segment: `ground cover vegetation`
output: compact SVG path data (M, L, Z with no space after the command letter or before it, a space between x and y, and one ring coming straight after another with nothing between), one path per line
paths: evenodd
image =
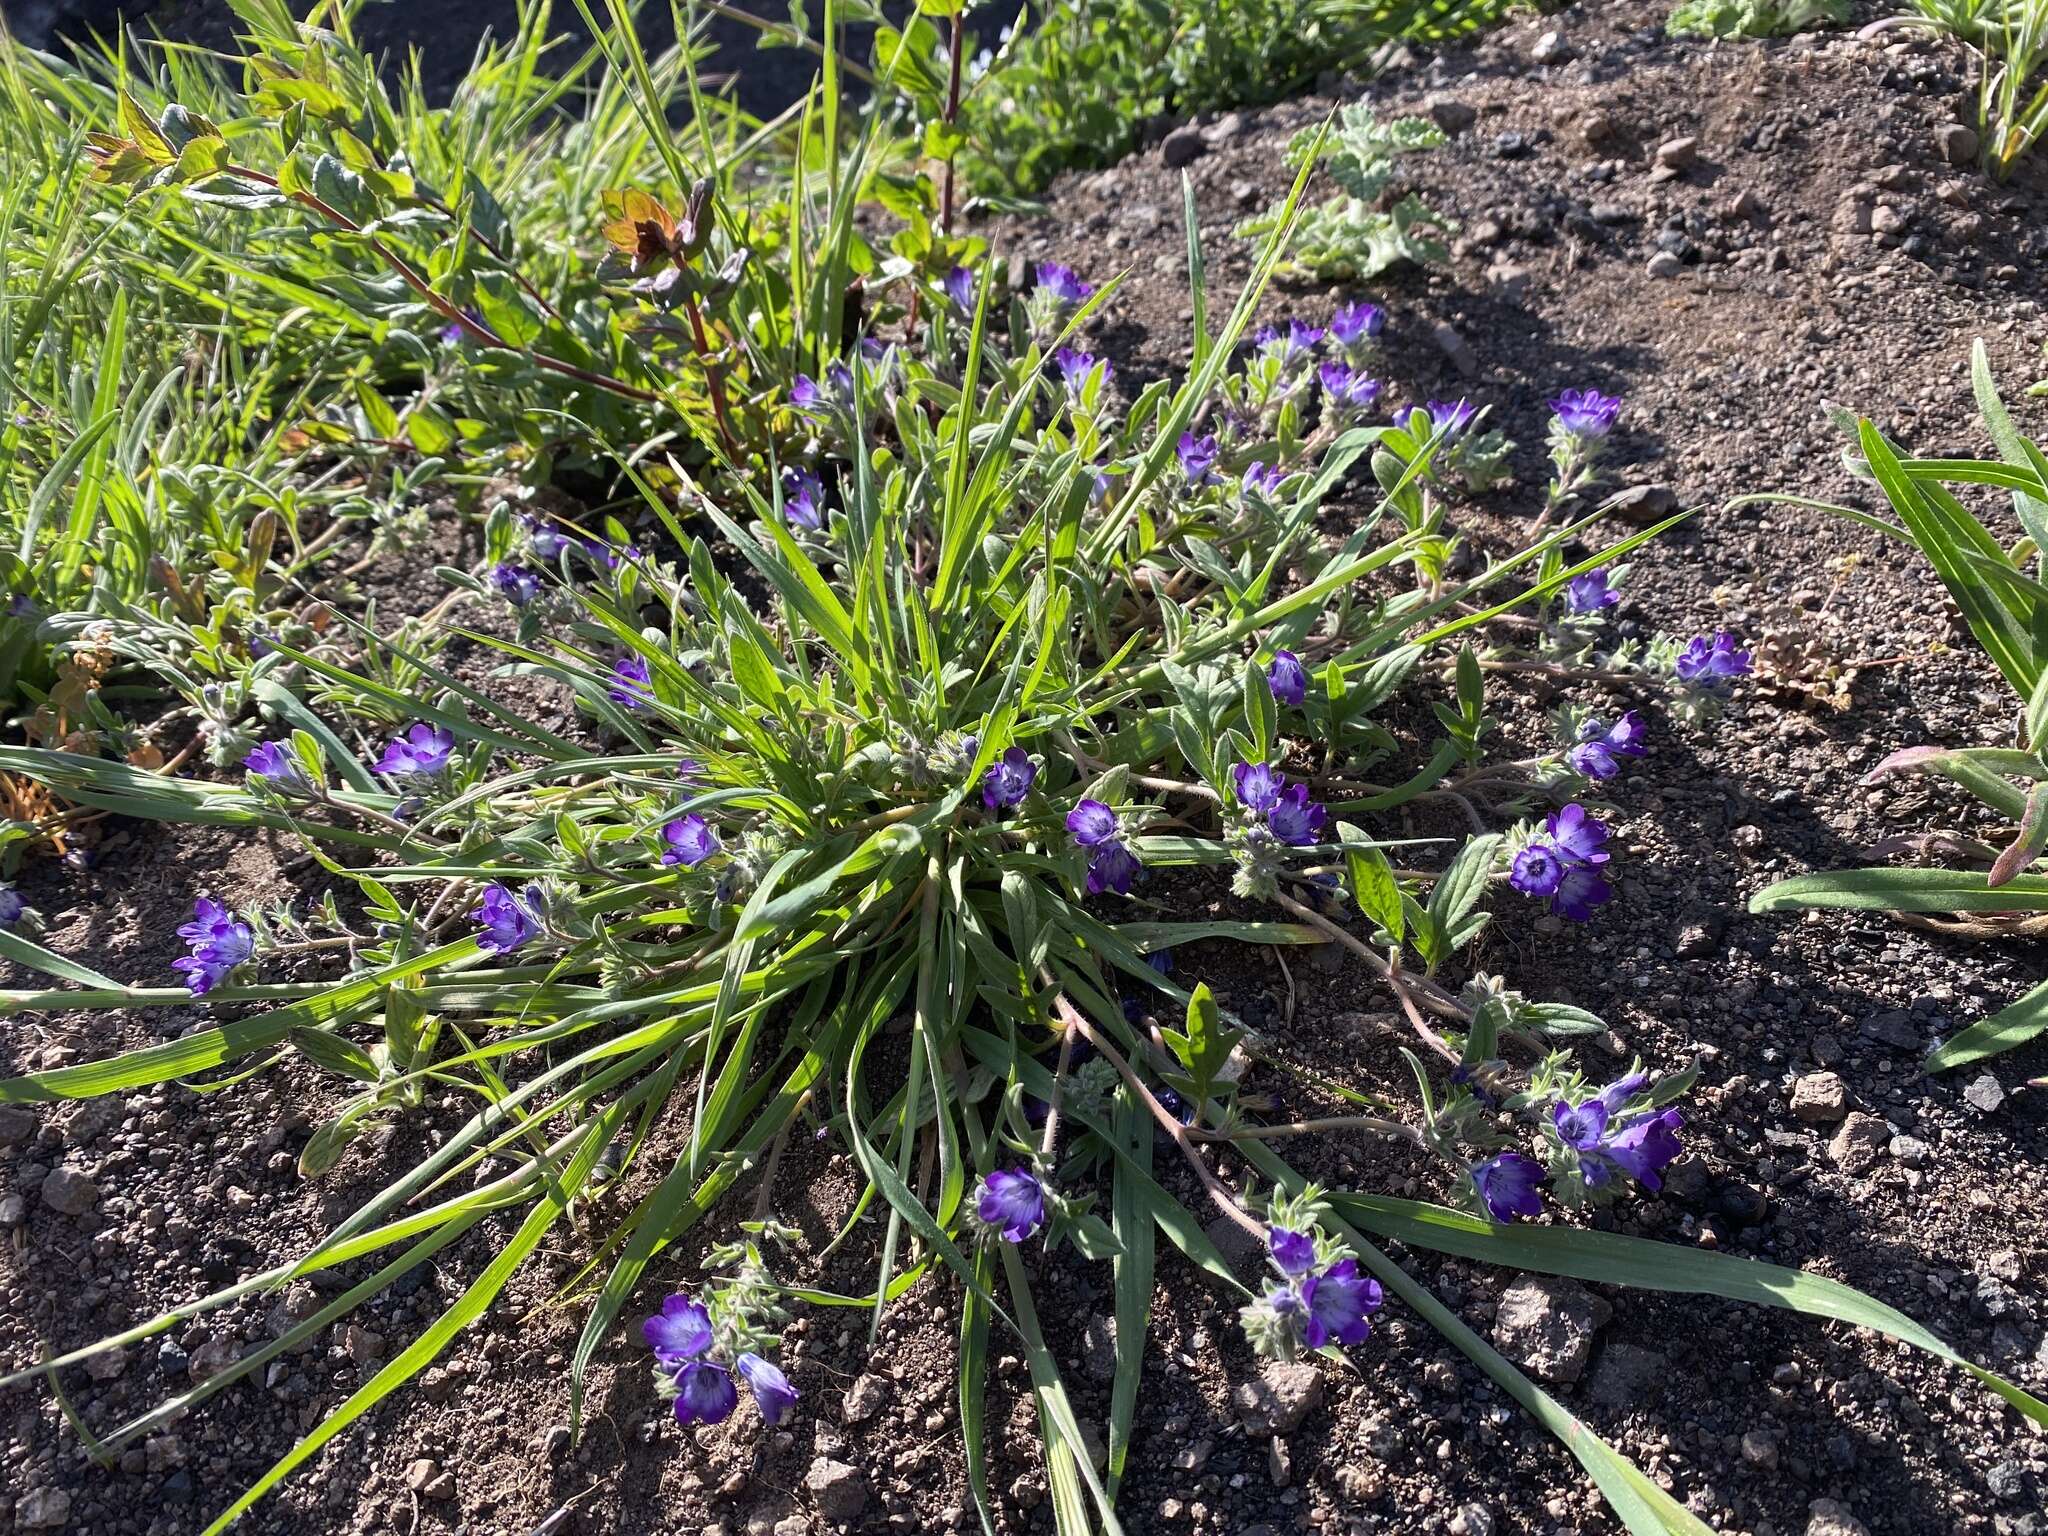
M598 41L568 68L541 69L547 15L535 10L444 109L379 76L336 11L242 0L251 60L231 68L172 49L10 69L5 309L11 666L29 745L0 748L15 859L99 814L294 834L327 880L316 899L265 909L201 899L161 986L126 985L36 941L36 913L7 892L0 953L56 984L0 993L5 1013L209 1006L215 1023L160 1043L0 1082L0 1101L39 1104L197 1079L223 1088L297 1057L349 1085L299 1160L318 1179L435 1091L473 1098L475 1114L293 1260L136 1323L116 1344L363 1259L376 1266L271 1340L96 1441L105 1456L248 1377L456 1242L492 1245L456 1300L218 1516L218 1530L427 1368L547 1243L583 1245L568 1300L587 1318L563 1391L576 1410L597 1352L634 1335L682 1425L805 1412L776 1330L799 1307L881 1319L919 1286L958 1295L957 1411L978 1518L993 1531L984 1410L994 1341L1023 1352L1058 1529L1115 1532L1160 1262L1188 1263L1229 1295L1261 1355L1363 1358L1385 1307L1436 1328L1564 1444L1631 1532L1707 1528L1422 1287L1382 1244L1623 1285L1736 1298L1869 1328L1954 1364L2040 1424L2048 1408L1894 1309L1824 1277L1564 1220L1654 1192L1684 1144L1691 1062L1640 1062L1609 1083L1586 1078L1571 1047L1604 1023L1463 959L1499 902L1537 902L1569 934L1618 894L1601 789L1655 732L1708 727L1752 668L1740 634L1625 634L1610 623L1634 552L1678 519L1608 536L1602 458L1626 401L1578 387L1550 399L1549 480L1514 551L1485 557L1459 527L1513 451L1476 399L1394 400L1374 371L1386 316L1364 292L1264 329L1252 317L1285 267L1350 279L1431 255L1413 199L1382 208L1391 151L1426 148L1436 130L1350 111L1296 140L1289 196L1240 231L1257 256L1239 293L1215 292L1193 216L1184 238L1192 343L1186 373L1126 391L1084 329L1118 302L1116 274L1001 263L964 219L970 197L1029 186L1102 129L1044 108L1043 161L1008 143L1078 51L1137 47L1058 13L982 57L959 7L937 0L852 60L827 7L816 88L775 122L753 121L704 92L692 46L650 58L621 8L585 15ZM1339 1115L1276 1119L1265 1086L1302 1068L1173 965L1177 944L1341 945L1401 1009L1415 1091L1401 1103L1321 1080ZM1858 451L2025 698L2040 695L2030 559L1958 524L1941 482L1995 484L2039 512L2041 455L1993 417L2005 465L1901 461L1866 424ZM1445 18L1329 9L1300 20L1235 9L1176 27L1162 109L1279 90L1343 49ZM827 1292L783 1263L776 1176L794 1136L829 1137L859 1168L873 1288ZM1040 1326L1035 1267L1108 1265L1117 1322L1112 1409L1098 1466ZM353 562L469 517L488 545L430 613L391 617L356 599ZM1325 1187L1296 1171L1292 1143L1340 1134L1395 1139L1436 1161L1439 1199ZM1645 708L1558 711L1545 752L1502 753L1496 694L1503 676L1627 684ZM1914 760L2025 808L2024 860L2042 851L2024 763L1957 752ZM1195 916L1182 891L1223 881L1259 918ZM1217 1214L1258 1243L1263 1271L1231 1265L1203 1224ZM15 1369L60 1383L102 1340ZM674 1253L700 1225L720 1238L693 1272ZM449 662L458 639L494 658L483 677ZM640 1190L623 1212L587 1220L602 1191ZM323 980L276 979L309 955L336 962ZM1395 814L1424 806L1445 830L1413 836ZM1175 1165L1194 1175L1203 1209L1161 1182Z

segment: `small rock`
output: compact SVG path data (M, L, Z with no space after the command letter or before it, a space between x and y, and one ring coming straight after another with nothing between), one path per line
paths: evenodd
M1674 173L1686 171L1698 162L1698 141L1696 137L1686 136L1668 140L1658 146L1653 156L1656 165Z
M1975 163L1980 145L1979 136L1975 130L1962 123L1946 123L1935 129L1935 142L1945 160L1952 166L1965 167Z
M1560 31L1553 29L1545 32L1537 39L1531 50L1531 58L1537 64L1544 65L1566 61L1573 57L1573 51Z
M1673 943L1676 957L1690 959L1703 957L1717 952L1727 923L1726 915L1716 912L1711 912L1682 925Z
M386 1344L382 1335L356 1324L349 1324L343 1329L342 1340L344 1349L352 1361L361 1364L367 1364L381 1358L385 1352Z
M1668 279L1677 277L1683 270L1683 263L1680 257L1670 251L1659 251L1647 261L1645 271L1650 277L1658 279Z
M1839 232L1853 234L1869 234L1873 231L1874 207L1869 197L1852 191L1839 200L1831 219L1832 227Z
M1461 377L1474 377L1480 370L1478 359L1467 342L1455 327L1446 322L1438 322L1432 326L1432 338L1440 350Z
M1253 1436L1290 1435L1322 1401L1325 1387L1319 1370L1307 1361L1269 1364L1257 1380L1239 1385L1233 1399L1246 1431Z
M25 1143L34 1135L36 1128L36 1118L28 1111L16 1105L0 1105L0 1146L15 1146Z
M1242 135L1245 127L1245 118L1235 111L1226 113L1200 132L1204 143L1212 147L1228 143Z
M1204 1437L1182 1447L1173 1454L1172 1465L1177 1471L1198 1472L1206 1465L1215 1448L1213 1438Z
M1207 153L1209 147L1198 130L1191 125L1184 125L1169 133L1161 146L1164 163L1168 168L1178 168L1189 164Z
M2007 1502L2018 1502L2025 1494L2026 1488L2024 1467L2016 1460L2005 1460L1991 1467L1986 1474L1986 1484L1995 1497Z
M101 1350L88 1357L83 1363L88 1376L97 1381L109 1381L117 1378L125 1372L128 1362L127 1352L123 1348L114 1347Z
M455 1481L452 1473L444 1469L434 1460L422 1458L408 1464L404 1477L406 1487L424 1498L442 1500L454 1498Z
M859 1518L867 1503L869 1495L864 1477L856 1467L820 1455L812 1463L805 1477L805 1484L826 1519L838 1524L851 1524Z
M1090 1319L1083 1331L1081 1343L1084 1365L1090 1376L1099 1381L1111 1381L1115 1374L1117 1341L1115 1319L1109 1316L1098 1314Z
M11 1192L0 1197L0 1227L16 1227L24 1224L27 1218L26 1198L18 1192Z
M1462 1506L1449 1522L1449 1529L1453 1536L1494 1536L1497 1528L1495 1518L1485 1505L1474 1502Z
M1900 235L1908 226L1908 218L1900 209L1888 204L1881 204L1874 208L1871 215L1871 233L1879 237Z
M1470 128L1476 120L1477 110L1466 103L1447 96L1433 95L1424 101L1424 110L1440 130L1448 135L1455 136Z
M1753 1430L1743 1434L1741 1445L1741 1456L1746 1464L1765 1471L1775 1471L1779 1464L1779 1450L1777 1437L1769 1432Z
M1829 1144L1829 1156L1836 1166L1851 1174L1861 1173L1876 1163L1889 1143L1890 1131L1884 1121L1875 1116L1858 1112L1850 1114L1844 1121Z
M1867 1037L1898 1050L1917 1051L1922 1047L1922 1038L1909 1013L1901 1010L1894 1010L1874 1015L1863 1023L1862 1031Z
M1835 1500L1823 1498L1812 1501L1809 1507L1810 1517L1805 1536L1868 1536L1868 1529L1846 1506Z
M892 1394L892 1386L886 1378L870 1373L858 1377L847 1390L842 1405L842 1419L849 1425L862 1423L874 1417L885 1408Z
M1906 1166L1916 1168L1925 1166L1931 1160L1931 1149L1928 1143L1917 1137L1902 1134L1892 1138L1889 1144L1889 1150L1892 1157Z
M187 1368L190 1379L196 1383L203 1382L231 1366L239 1357L239 1340L233 1334L222 1334L212 1338L191 1352Z
M1801 1076L1794 1081L1790 1105L1793 1115L1801 1121L1814 1124L1833 1123L1842 1119L1847 1112L1846 1088L1840 1076L1833 1072L1819 1072Z
M1667 485L1645 485L1630 488L1617 493L1601 505L1607 513L1631 524L1646 525L1657 522L1673 514L1678 508L1678 499L1674 491Z
M98 1202L100 1192L92 1179L72 1169L60 1167L51 1172L41 1185L41 1199L46 1206L62 1215L77 1216L92 1210Z
M67 1525L70 1519L71 1497L66 1490L37 1488L28 1492L15 1507L15 1522L19 1528L33 1530L58 1530Z
M1517 1277L1502 1293L1492 1329L1495 1345L1524 1368L1549 1383L1568 1384L1580 1379L1590 1355L1595 1334L1612 1310L1577 1282L1560 1278L1527 1274Z
M1986 1072L1975 1079L1963 1089L1963 1097L1971 1106L1986 1114L1995 1112L2001 1105L2005 1096L2001 1085L1994 1075ZM45 1199L49 1198L45 1184Z
M1724 221L1732 223L1753 220L1761 214L1763 205L1752 190L1744 189L1720 208L1719 215Z

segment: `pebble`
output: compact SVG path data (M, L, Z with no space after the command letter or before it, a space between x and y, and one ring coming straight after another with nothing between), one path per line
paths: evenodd
M1658 146L1653 155L1654 162L1658 167L1675 174L1690 168L1698 162L1698 139L1692 136L1686 136L1665 141Z
M1320 1371L1308 1361L1270 1363L1256 1380L1240 1384L1234 1395L1234 1403L1246 1431L1253 1436L1290 1435L1323 1401L1324 1385Z
M1573 51L1560 30L1552 29L1539 36L1531 50L1531 58L1536 64L1543 65L1567 61L1573 57Z
M1935 131L1936 144L1947 163L1957 167L1966 167L1975 164L1980 144L1979 136L1975 130L1962 123L1948 123L1939 126Z
M1644 485L1628 488L1607 499L1602 508L1609 514L1634 525L1646 525L1660 521L1678 510L1678 497L1669 485Z
M1161 147L1164 164L1169 168L1178 168L1189 164L1207 153L1209 148L1200 131L1192 125L1184 125L1168 134Z
M858 1468L822 1455L813 1461L805 1476L805 1486L816 1502L821 1514L834 1523L851 1524L859 1518L868 1501L869 1494L865 1479Z
M1844 1121L1829 1144L1829 1157L1836 1166L1851 1174L1861 1173L1876 1163L1887 1147L1891 1134L1888 1126L1878 1117L1858 1112L1850 1114Z
M1658 279L1668 279L1677 277L1683 270L1684 265L1680 257L1670 251L1659 251L1648 259L1645 270L1648 276Z
M1477 119L1476 109L1464 102L1448 96L1432 95L1423 104L1424 110L1439 129L1448 135L1455 136L1470 128Z
M1908 1167L1917 1168L1925 1166L1931 1159L1931 1149L1926 1141L1914 1136L1902 1134L1893 1137L1888 1146L1892 1157Z
M1438 322L1432 326L1431 335L1437 346L1461 377L1474 377L1480 370L1480 364L1470 345L1455 327L1446 322Z
M71 1496L67 1491L60 1489L33 1489L22 1498L15 1508L15 1522L19 1528L31 1530L58 1530L66 1526L70 1520Z
M60 1167L51 1172L41 1185L41 1199L46 1206L62 1215L77 1216L92 1210L98 1202L99 1190L92 1179L72 1169Z
M1766 1431L1752 1430L1743 1435L1741 1443L1741 1453L1744 1463L1764 1471L1773 1471L1778 1468L1780 1456L1777 1436Z
M25 1143L34 1135L36 1128L36 1118L28 1111L18 1106L5 1105L0 1107L0 1146L15 1146Z
M1806 1528L1806 1536L1869 1536L1867 1528L1844 1504L1832 1499L1815 1499L1809 1506L1810 1519Z
M1611 1316L1611 1306L1577 1283L1563 1278L1525 1274L1512 1281L1502 1293L1492 1328L1493 1340L1503 1353L1532 1374L1550 1383L1567 1384L1577 1381L1587 1366L1596 1332Z
M1907 1051L1918 1051L1922 1045L1921 1033L1913 1023L1911 1015L1904 1011L1894 1010L1872 1016L1863 1023L1862 1031L1866 1036L1892 1048Z
M1995 1076L1987 1072L1982 1074L1967 1085L1963 1091L1963 1097L1972 1107L1986 1114L1995 1112L2001 1105L2005 1096L2003 1088Z
M849 1425L863 1423L879 1414L886 1406L892 1394L892 1384L885 1378L868 1372L857 1378L847 1390L842 1405L842 1419Z
M1100 1382L1114 1379L1116 1366L1116 1325L1113 1317L1099 1314L1090 1319L1083 1331L1081 1342L1083 1363L1089 1375Z
M1796 1118L1807 1123L1833 1123L1842 1119L1847 1112L1846 1088L1840 1076L1833 1072L1820 1072L1803 1076L1795 1080L1792 1088L1791 1111Z

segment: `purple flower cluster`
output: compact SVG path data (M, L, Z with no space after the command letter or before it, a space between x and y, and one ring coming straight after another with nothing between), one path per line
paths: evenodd
M662 838L667 845L661 856L662 865L695 868L721 850L721 842L703 816L693 813L667 823L662 829Z
M173 969L185 974L185 984L194 997L205 995L221 983L234 969L250 959L254 951L254 934L251 926L239 920L231 909L204 896L196 900L193 919L177 929L179 937L185 940L192 953L173 961Z
M799 466L784 469L783 480L783 514L789 524L809 530L821 528L824 518L824 486L816 475Z
M1217 438L1212 434L1197 437L1193 432L1184 432L1179 439L1176 448L1179 465L1189 486L1198 486L1212 481L1220 450Z
M1266 672L1267 683L1276 703L1288 708L1300 708L1305 701L1308 685L1308 675L1305 667L1296 654L1283 649L1276 652Z
M1347 350L1353 350L1378 339L1385 327L1386 315L1380 307L1368 302L1354 302L1339 307L1333 315L1327 329L1329 338Z
M454 752L455 740L452 730L423 722L416 722L402 735L389 742L374 767L377 772L398 779L428 779L440 775L448 766Z
M1315 1242L1311 1234L1270 1226L1267 1235L1269 1255L1287 1282L1269 1293L1266 1301L1275 1314L1297 1321L1303 1340L1314 1350L1333 1344L1351 1346L1363 1343L1371 1331L1366 1317L1381 1306L1384 1297L1379 1283L1359 1272L1355 1259L1346 1258L1318 1267Z
M1095 287L1081 280L1071 268L1056 262L1044 262L1036 266L1037 291L1046 292L1063 309L1079 305L1095 292Z
M480 903L470 914L479 929L479 943L483 949L499 954L507 954L519 949L541 932L538 918L541 902L540 886L529 884L523 893L515 893L501 884L491 883L485 887Z
M1752 657L1750 652L1738 649L1738 642L1732 631L1722 630L1709 637L1695 637L1676 658L1673 671L1681 681L1706 689L1717 690L1725 687L1735 679L1748 675L1751 669Z
M1241 807L1264 819L1266 827L1277 840L1290 846L1307 846L1319 842L1328 817L1326 807L1311 800L1307 785L1286 786L1284 777L1268 764L1238 764L1233 772L1235 795Z
M1090 894L1101 894L1108 890L1127 895L1141 867L1140 862L1123 841L1118 817L1110 806L1095 799L1082 799L1067 816L1066 825L1076 845L1089 853L1086 887Z
M1624 1173L1653 1192L1661 1188L1663 1171L1683 1150L1676 1134L1684 1119L1676 1109L1653 1110L1622 1118L1623 1107L1648 1084L1647 1074L1629 1073L1596 1096L1576 1105L1560 1102L1553 1107L1552 1123L1561 1142L1578 1153L1581 1174L1589 1189L1599 1189Z
M1534 840L1517 853L1511 865L1509 879L1513 888L1525 895L1547 898L1552 912L1579 922L1589 919L1593 910L1610 899L1614 891L1599 870L1611 858L1605 846L1608 834L1607 826L1574 802L1548 818L1545 837Z
M1070 403L1079 403L1091 377L1099 370L1104 388L1113 376L1114 368L1110 362L1085 351L1069 347L1061 347L1055 352L1053 361L1060 375Z
M612 681L606 696L613 702L633 711L654 705L655 699L651 685L651 675L647 661L636 653L620 655L614 662L611 671Z
M674 1393L674 1412L680 1424L724 1422L738 1404L734 1373L746 1383L767 1426L779 1425L799 1397L780 1368L755 1353L740 1353L730 1369L713 1358L714 1331L708 1309L698 1301L678 1294L667 1297L661 1312L643 1322L643 1338L655 1355L656 1366Z
M1597 718L1589 718L1580 726L1578 743L1567 751L1566 760L1573 771L1595 782L1613 778L1620 770L1619 758L1642 756L1646 749L1647 726L1640 714L1632 710L1623 714L1611 727Z
M498 594L516 607L524 607L539 595L542 583L539 572L517 562L503 562L494 566L489 574L489 583Z
M1035 784L1038 768L1023 749L1013 745L1004 751L985 773L983 788L984 805L990 810L999 812L1019 805Z
M1605 568L1582 573L1568 582L1564 588L1563 601L1567 613L1580 616L1592 614L1617 605L1620 601L1620 593L1611 586Z
M1382 385L1363 371L1332 359L1323 363L1318 370L1318 378L1329 404L1343 414L1353 416L1362 414L1376 404L1383 391Z
M1249 464L1240 479L1240 489L1246 498L1258 497L1270 499L1275 496L1286 475L1285 468L1278 462L1269 464L1256 460Z
M307 779L303 765L287 743L274 741L260 743L244 757L243 766L254 776L273 789L292 790L306 787Z
M1595 390L1565 390L1549 402L1557 427L1568 436L1584 441L1604 439L1616 424L1622 404L1618 397L1606 396Z
M985 1176L975 1194L975 1214L983 1226L998 1233L1004 1241L1015 1244L1024 1242L1040 1230L1046 1220L1046 1200L1044 1188L1038 1178L1027 1168L993 1170Z
M1443 434L1446 443L1464 435L1477 419L1477 410L1467 398L1461 397L1454 401L1428 401L1425 408L1430 419L1432 430Z

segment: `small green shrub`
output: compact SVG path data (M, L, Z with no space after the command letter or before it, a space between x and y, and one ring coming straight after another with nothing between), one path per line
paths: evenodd
M1732 37L1737 36L1763 38L1788 36L1821 28L1847 25L1852 17L1847 0L1684 0L1669 16L1666 30L1674 36Z
M1412 192L1385 209L1379 205L1400 156L1440 146L1446 141L1443 132L1425 119L1404 118L1382 125L1371 108L1359 102L1343 108L1328 131L1316 127L1296 133L1285 157L1291 170L1319 163L1339 191L1301 214L1286 251L1289 268L1329 282L1372 278L1399 262L1441 262L1448 255L1437 234L1455 232L1455 223L1431 210ZM1282 224L1282 209L1277 208L1241 222L1233 233L1246 240L1265 239Z

